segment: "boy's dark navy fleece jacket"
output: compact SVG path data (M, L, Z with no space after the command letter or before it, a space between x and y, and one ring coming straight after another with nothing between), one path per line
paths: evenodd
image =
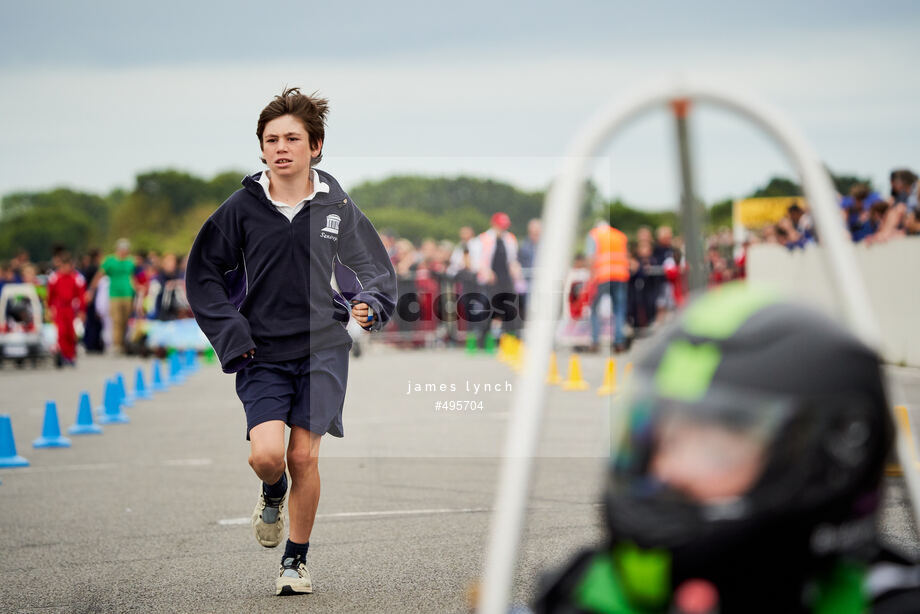
M316 168L321 180L329 185L329 193L319 193L290 221L266 196L258 181L260 172L242 179L243 188L231 195L204 223L189 254L186 275L187 296L197 322L215 349L225 373L237 372L252 360L241 356L255 347L255 360L276 362L304 357L321 349L352 343L345 326L350 316L350 301L367 303L376 314L372 330L378 330L390 319L396 303L396 273L374 227L332 176ZM341 293L336 293L330 282L335 272Z

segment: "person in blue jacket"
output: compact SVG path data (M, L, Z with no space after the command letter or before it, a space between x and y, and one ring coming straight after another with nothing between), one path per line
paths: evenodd
M396 273L373 225L331 175L315 168L322 158L328 100L302 94L298 88L287 88L261 111L256 128L266 170L244 177L241 186L204 223L189 254L186 279L188 299L198 323L214 347L225 373L236 373L236 390L245 410L250 451L249 463L262 483L251 523L258 543L269 548L280 544L284 527L284 506L288 491L286 469L290 472L289 531L275 594L311 593L312 583L305 563L320 493L320 480L317 462L321 438L325 433L343 437L342 414L352 340L345 328L351 317L367 330L377 331L390 319L396 304ZM290 427L289 443L285 448L285 425Z

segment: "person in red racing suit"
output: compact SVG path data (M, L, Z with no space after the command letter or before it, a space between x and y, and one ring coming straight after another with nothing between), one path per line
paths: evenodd
M84 297L86 289L85 280L81 274L74 269L71 256L65 253L61 255L61 263L57 270L49 276L48 285L48 302L52 319L57 328L59 352L59 366L65 364L73 366L76 360L76 333L74 327L74 317L82 317L85 310L85 304Z

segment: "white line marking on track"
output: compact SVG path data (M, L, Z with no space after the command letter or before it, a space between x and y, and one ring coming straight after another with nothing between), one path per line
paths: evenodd
M149 466L149 462L133 463L104 463L39 466L32 466L13 468L0 468L0 475L12 475L20 473L44 473L68 471L91 471L108 470L130 466ZM207 466L213 464L213 460L208 458L192 458L188 459L176 459L166 460L159 463L164 466L181 467Z
M192 458L188 459L175 459L162 461L162 464L166 466L203 466L210 465L213 463L212 459L206 458Z
M115 463L99 463L97 464L81 464L67 465L45 466L32 466L16 468L8 468L0 469L0 471L7 475L22 473L37 473L67 471L102 470L112 469L120 466Z
M357 512L343 512L335 513L317 514L316 519L353 518L362 518L423 515L450 514L478 513L483 512L491 512L492 508L438 508L407 510L388 510ZM249 516L248 517L236 518L222 519L216 522L220 525L225 526L242 525L249 524L251 520Z
M483 512L491 512L492 508L433 508L429 509L405 510L390 510L359 512L346 512L322 514L318 514L316 518L350 518L373 517L398 516L444 514L476 513Z
M481 507L477 508L437 508L406 510L388 510L357 512L345 512L317 514L316 519L355 518L361 518L423 515L454 514L492 512L494 508ZM246 525L252 521L250 517L219 519L216 523L223 526ZM541 511L557 509L556 506L544 505L531 507L527 511ZM593 503L574 503L575 506L587 505L591 507L599 507L604 504L595 502Z

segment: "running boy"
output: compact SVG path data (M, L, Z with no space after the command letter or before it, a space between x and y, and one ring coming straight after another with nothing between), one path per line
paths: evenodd
M289 532L275 594L311 593L313 587L305 563L320 493L318 454L322 434L343 437L342 415L351 340L346 328L350 315L367 330L380 330L395 309L396 274L374 227L332 176L313 167L321 161L328 101L290 87L274 98L260 113L256 132L267 169L243 178L243 188L231 195L203 225L190 252L187 267L187 296L199 324L215 349L225 372L236 373L236 390L245 410L251 451L249 462L262 483L251 523L259 544L273 548L281 542L288 485L285 468L290 472ZM285 424L291 428L289 442L285 450Z

